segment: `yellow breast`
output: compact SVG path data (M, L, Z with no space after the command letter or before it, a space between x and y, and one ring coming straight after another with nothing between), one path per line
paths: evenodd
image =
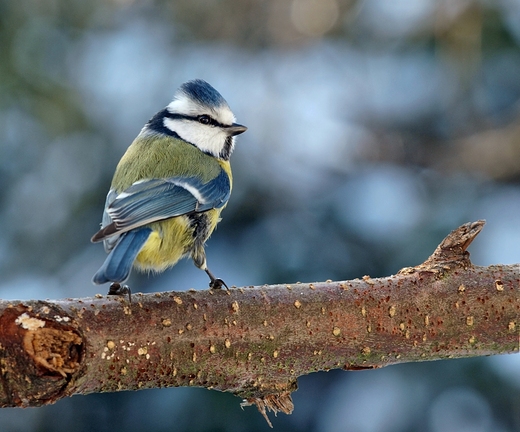
M160 272L174 265L183 257L190 254L194 241L194 230L187 215L155 222L149 225L152 229L152 233L136 258L134 265L138 270L147 271L155 271ZM219 216L222 209L213 209L206 212L209 218L208 235L201 241L206 241L212 233L220 219Z

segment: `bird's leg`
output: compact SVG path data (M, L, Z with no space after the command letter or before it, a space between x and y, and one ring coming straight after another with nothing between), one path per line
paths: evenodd
M210 281L209 285L211 289L221 289L223 285L224 286L229 290L229 288L225 282L221 279L216 277L212 274L208 268L206 268L205 271L209 277Z
M123 296L128 294L129 302L132 303L131 294L131 290L128 285L120 285L119 283L115 282L111 284L109 288L108 295L114 295Z
M215 277L207 267L206 262L206 257L204 249L204 244L200 237L198 241L196 240L195 244L192 250L191 255L195 265L206 272L210 279L209 287L212 289L220 289L224 286L229 289L225 282L221 279Z

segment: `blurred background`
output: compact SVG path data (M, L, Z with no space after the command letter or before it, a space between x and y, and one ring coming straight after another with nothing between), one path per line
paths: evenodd
M144 0L0 0L0 298L8 299L83 297L106 292L107 287L94 287L89 280L105 258L103 248L88 241L99 225L103 204L116 163L147 120L168 103L177 87L187 79L204 78L223 94L247 132L239 138L233 158L235 189L222 221L207 248L209 267L233 286L386 276L424 261L448 232L467 221L486 219L488 224L470 248L475 265L520 263L520 2L515 0L292 0L276 1L240 0ZM373 432L520 431L520 356L506 356L399 365L375 371L319 373L300 378L293 415L272 418L276 430ZM239 409L240 398L204 389L176 388L72 397L42 409L0 409L1 431L261 431L270 429L254 407ZM135 291L206 289L207 277L187 260L159 277L133 275L130 283Z

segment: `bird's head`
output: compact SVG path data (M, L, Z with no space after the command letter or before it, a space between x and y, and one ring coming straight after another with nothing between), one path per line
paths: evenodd
M176 135L199 148L203 152L224 160L228 160L234 148L234 137L246 131L247 127L235 123L235 117L224 98L208 83L199 79L185 83L177 90L172 101L164 110L160 112L148 123L147 127L156 131Z

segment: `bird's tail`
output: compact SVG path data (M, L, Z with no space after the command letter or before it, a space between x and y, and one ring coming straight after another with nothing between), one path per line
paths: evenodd
M141 227L122 234L117 244L107 257L103 264L93 277L92 282L97 285L103 284L109 282L124 282L128 278L134 261L147 240L152 231L149 227Z

